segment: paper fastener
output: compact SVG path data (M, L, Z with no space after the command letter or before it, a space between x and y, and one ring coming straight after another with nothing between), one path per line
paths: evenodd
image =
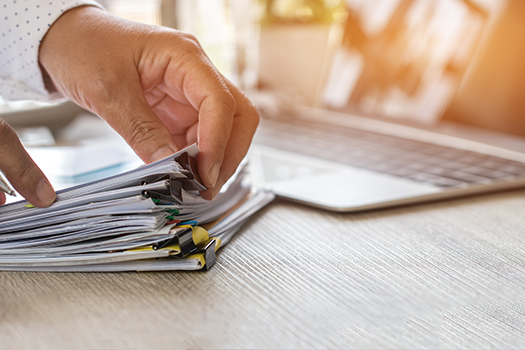
M206 271L208 270L215 264L216 260L216 254L217 240L213 238L212 238L204 248L203 248L205 256L205 265L204 267Z

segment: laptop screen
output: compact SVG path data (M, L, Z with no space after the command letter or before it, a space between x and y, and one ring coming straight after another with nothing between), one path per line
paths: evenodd
M520 60L525 50L520 38L525 31L525 25L522 20L525 13L525 0L442 0L438 1L416 0L354 0L346 2L349 11L341 47L335 51L322 98L326 107L349 112L386 117L390 119L432 124L440 120L450 120L506 132L520 133L520 114L525 106L521 95L525 66ZM521 129L525 135L525 125Z

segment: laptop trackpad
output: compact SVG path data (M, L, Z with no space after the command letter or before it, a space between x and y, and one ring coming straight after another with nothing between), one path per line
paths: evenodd
M363 207L380 207L385 203L440 192L439 188L430 185L422 184L388 175L355 168L310 157L268 148L258 148L251 152L250 159L255 183L270 189L278 195L299 201L307 204L332 210L342 211L357 210Z

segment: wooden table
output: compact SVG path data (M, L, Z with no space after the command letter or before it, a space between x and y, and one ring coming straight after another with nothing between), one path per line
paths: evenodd
M0 273L0 348L5 349L206 349L433 348L524 348L525 341L525 190L356 214L335 214L277 200L255 216L220 254L216 265L209 272L125 273Z

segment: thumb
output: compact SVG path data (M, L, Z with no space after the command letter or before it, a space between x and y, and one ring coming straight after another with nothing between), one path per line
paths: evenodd
M150 163L170 155L174 153L180 149L165 124L158 118L149 105L144 96L140 83L133 82L128 84L124 83L128 86L128 91L121 91L116 99L109 104L105 103L99 105L105 106L114 105L110 108L99 109L95 112L101 117L107 121L109 125L119 133L132 148L139 157L146 163ZM133 86L138 86L138 88L130 88Z
M54 190L45 176L27 153L18 138L14 131L4 120L0 119L0 168L10 182L17 191L32 204L39 207L46 207L52 204L56 197ZM5 196L0 196L0 203L5 202Z

